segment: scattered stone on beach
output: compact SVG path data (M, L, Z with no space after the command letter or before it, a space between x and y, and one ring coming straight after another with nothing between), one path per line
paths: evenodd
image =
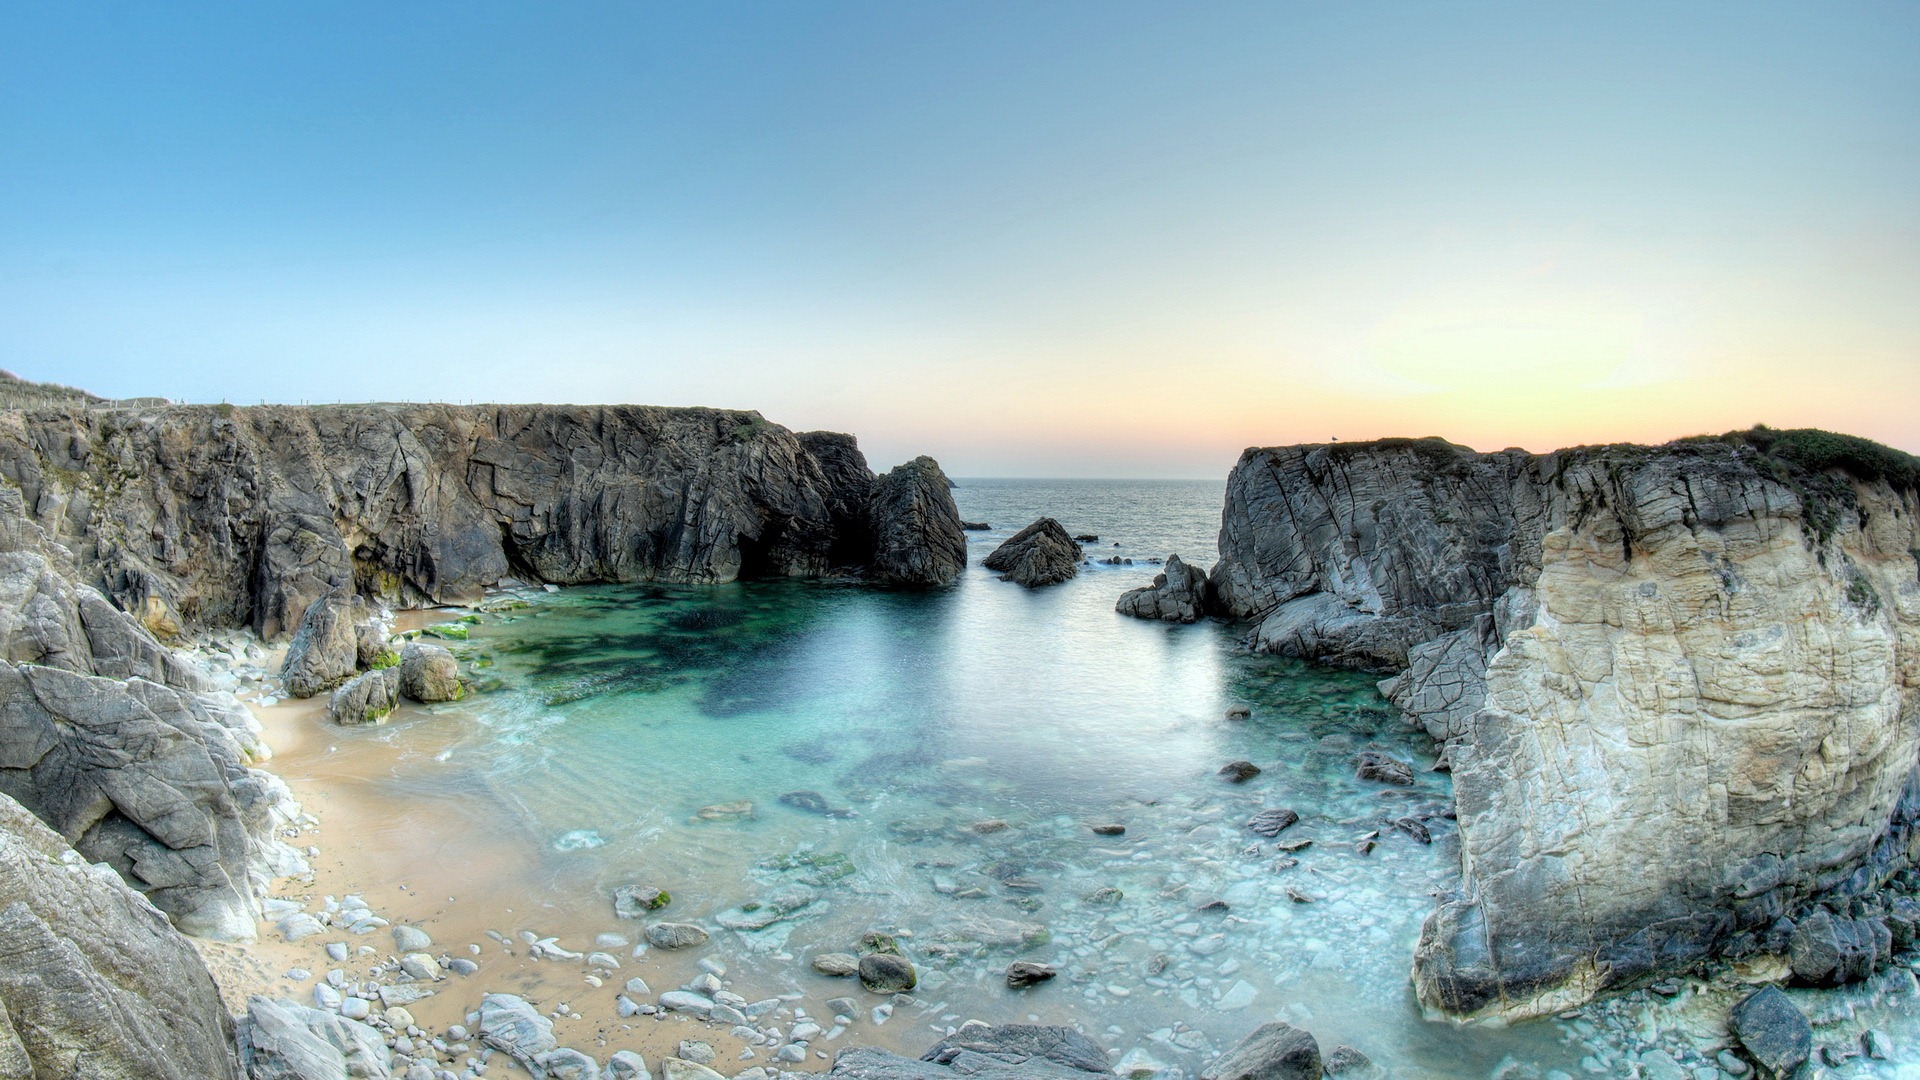
M951 940L969 941L992 947L1008 947L1044 944L1052 938L1046 925L981 915L970 914L957 917L942 932Z
M1768 986L1748 996L1733 1008L1728 1025L1752 1059L1780 1076L1790 1075L1810 1058L1812 1050L1812 1030L1808 1019L1780 988Z
M466 690L459 676L458 663L451 652L443 646L427 642L413 641L406 644L401 651L400 676L400 692L410 699L424 703L433 703L459 700Z
M1299 814L1290 808L1268 808L1260 811L1246 822L1246 828L1258 835L1265 837L1274 837L1299 821Z
M539 1056L558 1047L550 1020L523 998L510 994L490 993L484 996L479 1012L477 1035L483 1044L506 1054L537 1075L542 1075L536 1068Z
M1233 783L1243 783L1260 774L1262 770L1251 762L1244 760L1234 760L1221 767L1218 771L1219 776Z
M1061 583L1075 576L1083 556L1081 548L1053 518L1042 517L1004 542L981 563L986 569L1002 573L1006 579L1029 588L1035 588Z
M1091 831L1096 835L1111 836L1118 836L1126 834L1126 825L1117 823L1103 823L1090 826Z
M1313 840L1309 838L1293 838L1276 843L1276 847L1280 852L1293 853L1306 849L1313 844Z
M1364 750L1352 759L1358 779L1404 786L1413 784L1414 779L1411 765L1374 750Z
M669 1011L687 1012L702 1016L710 1015L715 1005L711 999L693 992L676 990L663 993L658 999L660 1008Z
M1058 972L1051 966L1043 963L1029 961L1016 961L1008 966L1005 977L1008 987L1016 989L1021 989L1055 978Z
M708 931L692 923L659 922L650 924L644 929L647 940L654 946L665 949L677 949L695 947L705 944L709 939Z
M1323 1066L1317 1043L1311 1034L1281 1021L1272 1021L1258 1027L1240 1043L1201 1073L1202 1080L1317 1080L1323 1073Z
M681 1040L676 1049L677 1056L681 1059L704 1065L712 1063L718 1055L711 1044L696 1040Z
M858 965L858 975L863 987L872 992L886 994L905 992L914 989L918 981L914 966L902 956L890 953L871 953L860 958Z
M845 953L823 953L813 957L811 963L815 971L831 977L849 977L859 974L859 960L855 956Z
M647 913L663 908L670 903L671 898L667 891L655 887L640 885L618 886L613 893L613 903L616 916L623 919L639 919L645 917Z
M735 820L753 817L754 805L751 800L736 800L727 802L705 806L697 810L695 815L698 819L708 821Z
M850 809L832 807L826 797L817 791L807 790L799 790L785 793L779 796L780 803L805 812L833 818L853 818L856 814Z
M641 1054L630 1050L622 1050L616 1052L609 1057L606 1067L606 1080L653 1080L644 1058Z
M432 946L432 939L427 933L414 926L403 925L392 928L392 935L398 950L403 953L412 953L423 952Z

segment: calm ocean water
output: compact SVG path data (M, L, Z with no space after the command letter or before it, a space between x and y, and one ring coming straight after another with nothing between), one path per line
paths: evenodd
M1388 827L1369 854L1354 843L1394 817L1444 808L1451 795L1426 746L1362 676L1245 654L1232 627L1151 625L1114 614L1117 595L1149 580L1166 553L1212 563L1223 489L1221 483L962 480L954 494L964 517L994 526L970 535L972 567L956 589L916 595L819 582L755 582L716 587L610 586L531 594L529 607L482 621L462 650L500 679L500 690L442 711L471 729L447 756L458 777L433 781L441 798L469 801L474 820L507 821L523 836L523 864L510 867L537 908L543 891L594 896L634 881L670 889L673 915L717 930L704 954L723 959L742 995L799 994L814 1015L850 986L809 971L808 956L856 948L870 930L899 934L923 979L915 1000L881 1028L863 1016L847 1039L917 1052L947 1026L965 1019L1075 1023L1121 1054L1132 1074L1190 1075L1262 1021L1281 1016L1312 1029L1324 1045L1356 1044L1394 1077L1488 1077L1510 1062L1578 1074L1583 1049L1561 1024L1466 1031L1420 1018L1406 979L1414 944L1433 892L1455 884L1459 854L1451 823L1437 820L1430 847ZM996 543L1043 513L1099 538L1089 556L1135 558L1133 566L1090 565L1065 585L1029 592L978 567ZM1349 761L1367 745L1413 762L1419 781L1409 790L1356 780ZM1255 812L1284 806L1302 819L1277 839L1313 841L1292 855L1244 826ZM1023 993L1008 990L999 972L1016 957L1057 964L1059 979ZM1215 774L1234 758L1256 762L1262 774L1237 786ZM578 934L625 928L596 902ZM1251 705L1250 722L1224 718L1233 704ZM1124 824L1122 836L1095 835L1090 824ZM406 740L407 723L374 737ZM671 967L646 975L657 992Z

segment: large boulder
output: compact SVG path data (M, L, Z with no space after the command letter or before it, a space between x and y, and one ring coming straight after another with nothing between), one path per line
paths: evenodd
M868 512L874 543L870 566L871 578L883 584L912 587L945 586L957 581L967 563L966 541L947 478L933 458L922 456L893 469L876 483Z
M1811 1025L1807 1018L1782 991L1775 987L1766 987L1751 994L1733 1008L1729 1026L1749 1055L1773 1076L1783 1078L1793 1075L1811 1057L1813 1041Z
M287 650L281 670L281 677L289 695L298 698L309 698L328 691L346 681L357 670L361 638L357 629L363 606L358 598L345 588L335 588L308 605Z
M1789 962L1796 981L1809 985L1832 986L1864 980L1880 965L1892 959L1894 940L1885 920L1876 917L1857 919L1834 915L1821 907L1800 920L1789 937L1788 948Z
M347 681L331 694L328 701L328 716L336 725L351 726L380 723L388 718L397 706L402 683L401 669L384 668L363 673Z
M988 555L983 564L987 569L1003 573L1007 579L1030 588L1061 583L1075 576L1083 556L1082 550L1060 524L1052 518L1042 517L1015 534Z
M236 1080L232 1024L214 983L195 950L161 912L109 870L89 863L19 803L0 795L0 1062L12 1063L10 1076L89 1077L101 1080Z
M459 700L465 693L457 661L449 650L440 645L416 641L407 643L401 651L399 693L423 704Z
M1202 1080L1322 1080L1323 1066L1317 1042L1311 1034L1281 1021L1272 1021L1262 1025L1224 1055L1208 1066L1202 1074Z
M485 1046L505 1053L529 1071L536 1070L539 1057L557 1048L558 1043L553 1034L551 1021L524 999L512 994L490 993L483 997L476 1034Z
M1177 553L1167 558L1162 572L1156 575L1151 585L1130 590L1122 594L1116 604L1116 612L1138 618L1185 624L1195 622L1207 613L1210 588L1205 571L1184 562Z

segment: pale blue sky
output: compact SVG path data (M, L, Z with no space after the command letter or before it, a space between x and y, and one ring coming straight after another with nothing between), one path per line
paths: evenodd
M958 474L1220 475L1245 444L1435 432L1484 447L1660 437L1762 422L1840 427L1920 449L1920 4L1457 4L757 3L0 4L0 367L105 392L228 401L374 399L625 401L755 407L788 426L854 430L879 465L930 450Z

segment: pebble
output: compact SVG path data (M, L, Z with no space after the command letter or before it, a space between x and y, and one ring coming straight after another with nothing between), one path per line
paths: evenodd
M366 1020L371 1013L371 1004L367 999L359 997L348 997L343 1000L340 1008L341 1014L348 1019L357 1020Z
M348 946L343 942L331 942L326 945L326 952L330 959L337 963L343 963L347 961L349 954Z
M423 952L432 946L432 938L423 931L415 927L402 925L393 927L392 934L398 949L403 953L412 953Z

